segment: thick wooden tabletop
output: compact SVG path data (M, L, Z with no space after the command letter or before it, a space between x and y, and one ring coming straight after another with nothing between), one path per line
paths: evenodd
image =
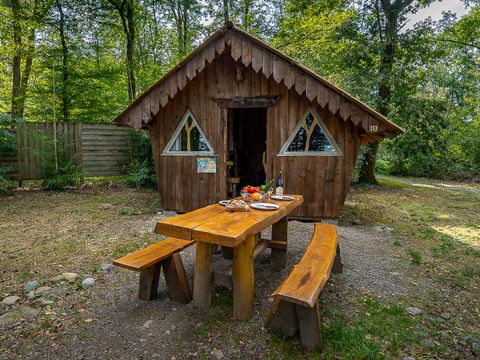
M251 208L249 212L226 212L224 206L217 204L207 206L185 214L180 215L160 221L156 224L155 232L164 235L187 240L194 240L231 247L235 247L247 238L248 235L256 234L268 227L287 215L303 203L303 197L300 195L291 195L295 199L291 201L279 201L271 200L270 202L280 206L279 210L267 211L259 210Z

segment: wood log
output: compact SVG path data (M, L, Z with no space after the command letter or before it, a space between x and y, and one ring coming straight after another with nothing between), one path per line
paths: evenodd
M196 249L195 271L194 278L194 290L193 295L195 306L210 306L211 300L212 265L212 251L213 253L212 245L204 242L197 242Z
M276 222L272 227L272 239L271 243L276 247L272 247L271 259L271 263L274 269L283 269L286 265L286 256L288 237L288 222L285 217ZM281 243L281 246L277 246Z
M254 279L254 270L253 253L255 242L255 235L250 235L234 249L234 255L232 271L233 289L234 313L234 319L241 320L251 317L253 311Z
M169 296L172 300L185 304L189 303L192 299L191 289L188 283L185 270L181 259L180 254L176 253L170 257L162 262L162 266L164 273L167 285Z
M155 265L145 269L140 272L139 285L138 298L144 300L151 300L156 298L157 294L161 266L160 263L155 264Z

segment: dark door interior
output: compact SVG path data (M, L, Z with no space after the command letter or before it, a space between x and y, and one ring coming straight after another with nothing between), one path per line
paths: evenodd
M266 121L267 108L244 108L240 109L229 109L228 140L228 175L227 177L228 185L227 189L230 196L237 196L243 186L248 185L258 186L265 183L266 174L264 162L266 159L266 138L267 134Z

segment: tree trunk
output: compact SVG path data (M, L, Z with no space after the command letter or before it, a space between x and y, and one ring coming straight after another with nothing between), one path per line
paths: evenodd
M376 158L378 150L379 142L373 142L365 145L365 150L363 162L359 172L358 183L370 184L379 185L375 175L375 170Z
M136 83L134 71L134 57L135 35L134 10L133 2L127 1L126 13L127 25L127 29L126 33L127 39L127 49L126 53L127 61L128 83L129 87L129 99L132 101L136 98Z
M12 88L11 111L12 118L15 120L20 117L22 117L23 112L20 105L21 72L22 43L21 34L21 27L19 22L20 16L20 5L18 0L12 0L11 5L11 9L13 17L13 45L14 49L12 61Z
M135 37L135 29L134 0L107 0L112 4L119 14L124 32L126 36L126 56L127 78L129 100L132 101L136 98L136 83L134 71L134 59Z
M13 17L13 43L14 51L12 61L12 91L11 108L12 120L23 119L25 108L26 94L31 73L35 46L35 28L30 28L27 40L27 47L25 50L22 40L20 20L21 16L20 12L21 10L19 0L12 0L11 5L10 4ZM33 14L36 15L38 2L35 0L33 8ZM22 58L25 57L25 65L22 74Z
M379 66L379 71L380 77L378 89L378 103L377 107L379 112L387 117L389 109L389 104L391 99L392 87L391 79L395 57L395 48L397 43L398 31L398 16L405 8L413 2L413 0L396 1L393 6L390 0L381 0L385 24L385 34L383 38L383 42L381 58ZM360 167L358 182L377 185L379 184L375 176L375 168L377 155L379 146L378 142L366 144L364 160ZM378 16L378 28L381 29L380 16Z
M60 15L59 24L59 30L62 49L62 86L61 95L62 107L63 121L68 123L69 117L69 104L68 81L69 76L68 67L68 49L66 41L65 30L65 19L63 9L60 0L56 0L56 5Z
M225 22L229 21L229 9L228 0L223 0L223 8L224 20Z

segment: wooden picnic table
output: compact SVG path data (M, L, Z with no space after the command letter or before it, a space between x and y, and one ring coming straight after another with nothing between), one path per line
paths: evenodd
M254 258L269 247L272 248L272 263L278 267L285 267L286 251L288 237L287 233L288 224L286 218L292 211L303 203L303 197L299 195L291 195L295 199L291 201L270 201L281 206L278 210L264 211L251 208L249 212L226 212L225 207L219 204L210 205L187 213L163 220L158 222L155 229L156 233L177 238L196 241L196 251L193 298L195 305L200 306L209 306L211 302L211 289L212 279L216 278L212 270L213 245L220 245L226 247L233 248L233 260L231 272L222 275L231 276L231 283L233 290L234 316L237 319L244 319L252 316L253 306L254 280ZM258 234L272 224L272 240L260 240ZM225 283L225 276L223 276L219 283Z

